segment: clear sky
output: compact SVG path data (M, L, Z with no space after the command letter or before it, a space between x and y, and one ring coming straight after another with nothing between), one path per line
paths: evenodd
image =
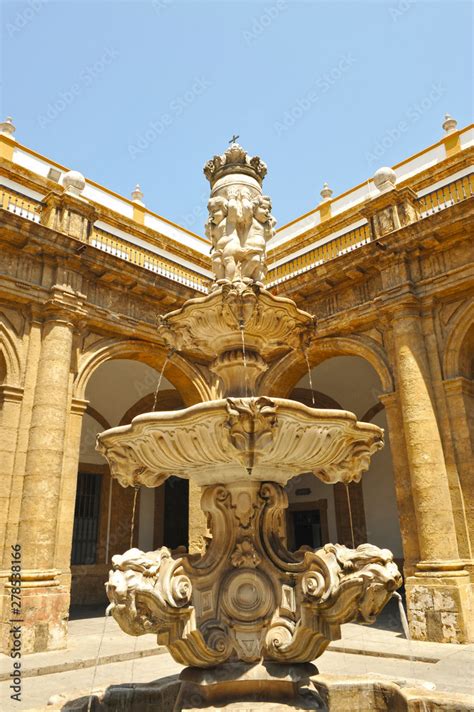
M444 112L450 112L462 126L472 121L472 3L455 0L436 2L407 0L332 2L284 0L242 2L161 0L133 1L102 0L98 2L37 0L2 2L2 115L12 114L20 142L127 197L137 181L141 184L149 208L202 234L209 186L201 171L206 160L225 149L234 131L247 151L259 154L270 168L263 188L273 199L273 212L280 226L316 206L323 181L328 181L336 195L370 177L380 165L392 165L440 139Z

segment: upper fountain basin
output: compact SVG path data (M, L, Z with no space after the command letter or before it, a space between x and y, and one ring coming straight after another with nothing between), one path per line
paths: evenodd
M359 481L363 471L368 469L370 458L383 444L383 430L374 424L358 422L354 414L346 411L310 408L291 399L260 397L230 398L200 403L179 411L146 413L135 417L130 425L112 428L97 436L97 450L108 459L112 476L125 486L157 487L171 475L193 480L197 485L224 484L247 478L262 481L272 481L284 485L296 475L311 472L326 483Z
M188 300L182 307L161 317L159 331L169 347L195 359L212 361L224 353L242 348L242 334L244 339L244 347L267 361L283 355L291 349L300 348L305 345L305 339L314 333L315 321L313 316L297 308L295 302L287 298L276 296L254 283L250 285L240 282L222 285L208 295Z

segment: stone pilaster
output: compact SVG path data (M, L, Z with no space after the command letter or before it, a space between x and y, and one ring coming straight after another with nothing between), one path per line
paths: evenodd
M17 541L21 547L22 587L21 605L22 623L22 653L65 647L66 641L69 591L59 583L60 571L55 567L59 504L63 469L74 322L81 310L80 299L70 291L55 287L44 311L41 348L33 400ZM8 629L4 633L4 641L8 646ZM9 597L8 583L5 594Z
M469 563L474 583L474 566L472 560L472 556L474 552L474 479L471 474L474 472L473 435L469 425L474 417L474 385L472 381L462 376L445 379L443 383L450 423L463 503L465 523L469 534L469 543L471 563Z
M379 397L384 405L387 419L388 430L394 475L394 480L404 557L404 575L408 576L414 573L416 563L420 560L415 512L412 495L406 445L401 412L399 401L396 393L388 393Z
M7 535L10 501L14 494L15 481L15 459L23 393L22 387L3 384L0 388L0 459L1 465L0 476L2 484L0 491L0 542L2 542L2 562L0 574L0 604L3 599L4 586L10 573L9 566L11 562L10 555L12 542ZM0 606L0 611L3 621L3 613Z
M406 580L407 604L413 638L445 642L464 642L470 639L470 591L468 574L459 558L455 525L447 472L430 383L431 379L420 317L416 303L409 303L396 308L393 315L393 334L397 379L417 526L420 557L415 575Z
M17 445L18 431L23 393L23 387L2 384L0 388L0 447L1 475L2 485L0 495L0 541L8 546L6 534L9 504L12 493L12 483L14 471L15 454Z
M61 583L69 589L71 576L70 567L76 493L80 451L81 436L83 417L89 401L73 398L67 424L63 471L58 516L57 541L55 555L55 567L61 571Z
M41 336L42 322L34 309L25 335L26 355L23 384L23 395L21 403L20 416L13 471L8 515L5 539L5 547L3 567L8 567L9 557L9 547L17 541L17 537L20 514L24 472L33 404L35 386L41 346Z

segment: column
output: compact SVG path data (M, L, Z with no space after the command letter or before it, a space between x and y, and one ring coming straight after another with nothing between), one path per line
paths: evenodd
M415 512L421 561L417 563L415 575L406 579L407 601L413 638L443 642L467 642L471 636L469 617L470 600L469 577L459 558L457 540L446 465L434 405L434 398L430 384L431 378L417 303L411 302L395 308L392 323L397 379Z
M66 643L69 591L59 584L59 572L55 567L55 556L59 508L66 430L73 333L72 312L57 305L61 298L61 290L57 290L44 315L41 348L34 396L26 460L18 537L18 542L21 546L22 584L22 653L43 651L65 647Z

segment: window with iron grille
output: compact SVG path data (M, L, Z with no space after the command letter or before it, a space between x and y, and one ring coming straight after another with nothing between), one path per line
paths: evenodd
M72 551L72 564L96 564L98 530L99 530L100 495L102 476L90 473L79 472L78 477L74 521Z

